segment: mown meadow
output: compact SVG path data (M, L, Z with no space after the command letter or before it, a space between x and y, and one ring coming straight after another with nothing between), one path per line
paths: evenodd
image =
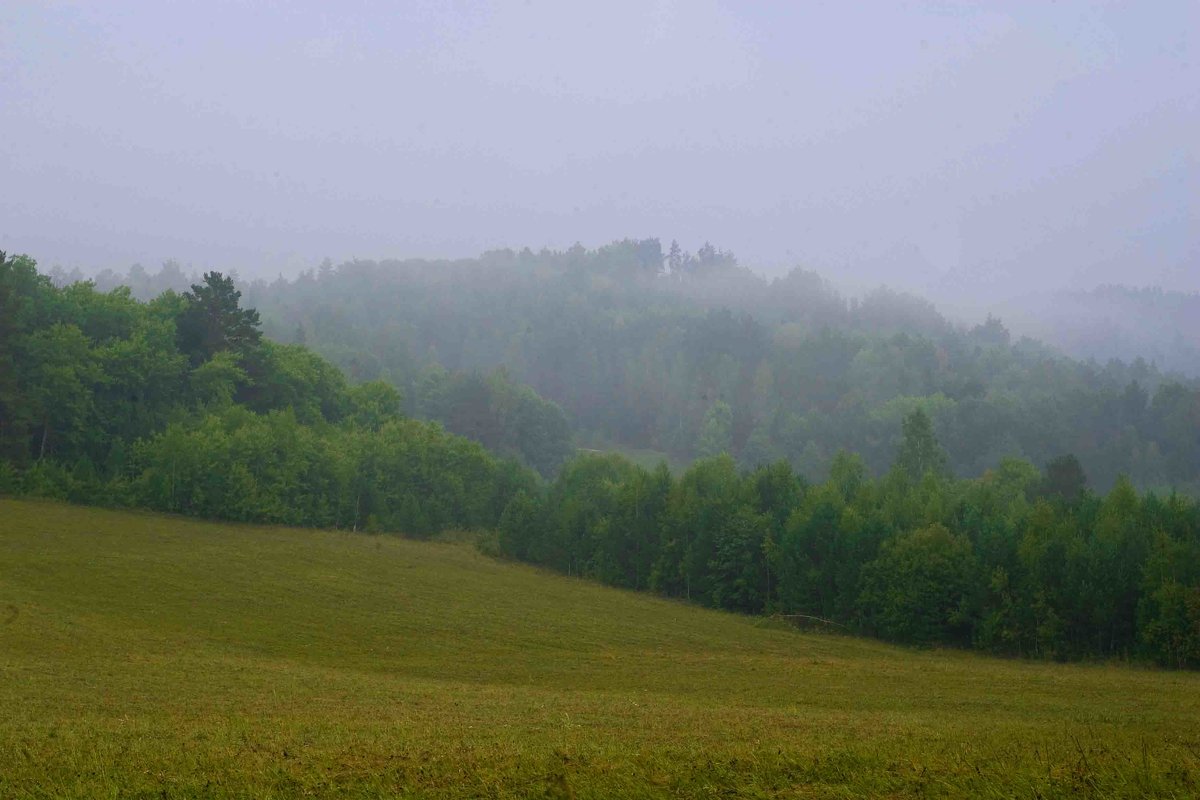
M0 797L494 797L729 796L764 797L1194 797L1200 790L1200 674L1101 664L1065 664L996 659L961 651L904 649L858 638L793 630L778 622L701 609L489 558L467 543L412 541L390 536L225 524L29 501L0 500Z

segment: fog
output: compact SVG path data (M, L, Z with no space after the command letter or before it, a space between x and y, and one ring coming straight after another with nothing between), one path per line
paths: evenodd
M267 276L333 259L468 256L497 247L561 248L650 235L694 249L709 240L769 275L800 264L850 288L883 283L924 293L949 306L977 307L1034 292L1120 283L1200 290L1200 63L1195 52L1200 6L1193 2L879 5L693 2L552 3L364 3L334 10L326 4L7 4L0 11L0 249L32 254L43 264L96 270L164 260Z

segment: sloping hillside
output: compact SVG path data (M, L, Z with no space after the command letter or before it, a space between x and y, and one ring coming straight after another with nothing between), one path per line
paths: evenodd
M1091 797L1191 796L1200 781L1200 675L1102 666L1067 666L999 661L956 652L903 650L845 637L794 633L758 620L701 610L490 560L467 546L328 532L208 524L166 517L0 499L0 797L576 796L652 795L673 796L994 796Z

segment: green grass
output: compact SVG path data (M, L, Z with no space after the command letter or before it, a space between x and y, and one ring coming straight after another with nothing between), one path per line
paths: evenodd
M776 629L753 619L701 610L490 560L464 545L328 532L227 525L0 499L0 797L388 797L399 796L996 797L1195 797L1200 790L1200 675L1108 666L1071 666L996 660L961 652L904 650L857 639Z

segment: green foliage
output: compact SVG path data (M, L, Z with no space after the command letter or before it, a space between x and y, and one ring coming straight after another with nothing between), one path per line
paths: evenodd
M569 463L547 492L519 496L505 512L499 544L506 555L620 586L641 588L711 606L750 613L774 612L824 620L900 642L952 645L1045 658L1146 657L1171 666L1195 666L1200 578L1200 504L1182 497L1141 496L1124 479L1105 497L1086 495L1073 504L1035 496L1048 479L1029 462L1010 458L975 480L953 480L930 470L896 471L879 480L870 478L860 457L842 452L834 458L827 482L812 485L796 476L786 461L740 474L729 455L698 461L676 480L664 467L652 474L615 455L584 455ZM906 431L918 457L931 452L929 428L919 420Z
M283 345L264 341L259 347L247 354L243 361L246 365L250 381L242 383L239 398L242 403L255 410L262 411L278 408L292 408L303 423L312 424L322 421L336 422L342 420L347 408L347 387L345 378L339 370L324 359L300 345Z
M100 377L87 339L79 328L71 324L56 323L48 327L34 331L25 338L27 366L23 376L27 383L27 396L31 414L40 430L36 456L39 461L50 451L79 446L94 411L90 389Z
M17 494L20 490L22 485L20 473L8 462L0 461L0 495L10 495Z
M469 529L495 525L510 493L500 467L479 445L450 435L432 424L394 418L375 429L350 426L306 426L291 409L258 415L236 406L188 424L172 424L163 433L137 443L133 459L140 467L132 489L138 505L204 517L285 524L426 534L447 529Z
M1174 496L1163 502L1152 496L1146 499L1140 524L1155 530L1141 574L1141 596L1137 610L1137 621L1141 642L1146 652L1164 666L1200 668L1200 538L1194 534L1200 527L1200 510Z
M529 558L529 543L539 541L544 535L542 523L539 517L540 507L525 491L518 491L506 506L500 518L498 529L499 545L500 551L519 559Z
M192 370L188 377L190 390L201 405L221 408L232 404L234 396L240 385L244 385L248 379L248 374L239 364L239 358L233 352L218 352L210 359Z
M924 644L943 642L966 644L970 642L975 613L973 593L978 585L978 566L969 539L953 534L941 525L934 525L901 535L884 542L879 557L864 567L859 605L866 627L889 639Z
M0 257L0 299L4 312L0 357L12 366L0 372L0 490L91 503L126 504L210 518L426 534L451 528L493 527L513 494L536 483L524 468L497 460L479 445L448 433L437 425L402 418L400 392L378 380L350 388L340 371L305 347L262 341L256 311L239 308L239 294L230 279L213 272L182 296L167 293L150 303L138 303L126 289L101 294L84 282L59 289L37 275L33 261ZM527 400L516 388L503 384L509 396ZM523 437L542 422L527 419ZM515 401L517 417L526 407Z
M770 519L744 507L737 510L732 516L715 534L712 548L713 552L707 567L712 576L712 591L710 602L714 607L749 613L761 611L767 605L768 580L767 547L771 534Z
M504 370L498 370L487 376L477 373L452 373L435 366L424 371L416 389L418 412L425 417L442 421L448 430L479 442L498 455L518 459L547 477L552 477L571 454L571 432L565 414L556 404L546 401L530 389L513 381Z
M382 381L370 381L351 388L348 393L349 408L348 419L356 425L370 431L378 431L386 422L401 419L402 397L399 391L392 386Z
M1087 479L1079 460L1072 454L1066 454L1050 461L1045 468L1045 477L1039 489L1039 495L1056 498L1065 503L1076 503L1087 488Z
M906 474L913 480L919 480L931 472L936 475L944 474L946 467L946 454L939 444L933 431L932 421L923 408L917 407L913 412L904 418L902 425L903 440L896 457L895 466Z
M1200 664L1200 586L1184 586L1171 579L1159 585L1145 600L1141 635L1142 643L1164 666L1199 668Z
M723 401L717 401L706 412L700 431L700 439L696 451L702 458L712 457L731 452L733 441L733 418L732 411L729 405Z

